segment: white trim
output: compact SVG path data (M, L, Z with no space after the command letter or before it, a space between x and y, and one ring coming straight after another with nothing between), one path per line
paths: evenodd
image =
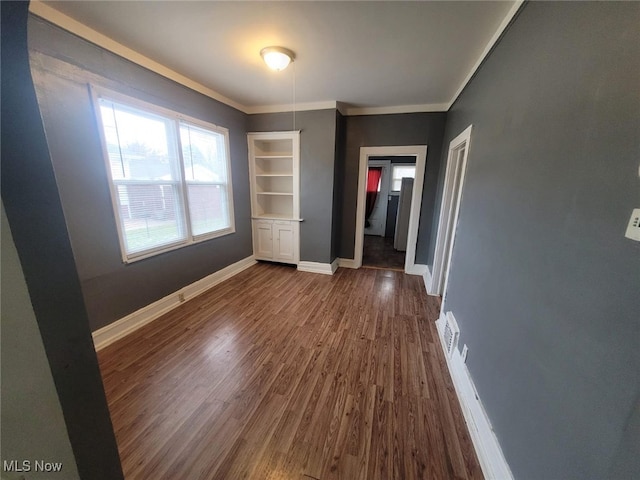
M257 263L253 256L249 256L185 287L110 324L97 330L92 333L95 349L100 350L156 319L187 301L235 275Z
M413 263L415 264L409 266L405 265L405 273L413 275L416 275L423 276L427 268L427 265L419 264L417 264Z
M247 107L155 61L97 31L37 0L31 0L29 7L30 12L80 37L130 61L202 94L246 113Z
M428 265L427 265L423 274L423 278L427 294L432 295L431 291L432 289L432 277L430 269Z
M336 108L340 114L344 115L342 116L347 116L348 109L348 105L343 102L339 101L336 101Z
M405 105L394 106L374 107L346 107L346 116L372 115L394 114L411 113L438 112L446 112L451 104L449 103L439 103L437 104L427 104Z
M470 374L458 349L454 349L450 358L447 354L442 335L445 320L442 315L436 322L440 342L462 411L484 476L487 480L513 480L513 475L505 458L498 440L492 428L488 415L484 409Z
M355 269L359 267L357 267L354 259L338 258L338 263L340 268L346 268Z
M331 266L332 274L334 274L337 270L339 267L339 260L340 259L336 258L332 261Z
M416 271L415 258L418 229L427 152L427 145L415 145L413 146L360 147L360 153L355 236L354 257L355 268L360 268L362 263L364 236L364 223L366 196L366 179L369 156L416 156L416 171L412 196L405 262L405 272L411 274ZM422 270L418 269L418 274L422 276Z
M325 263L306 261L300 261L297 267L298 271L330 275L333 275L337 269L339 263L337 258L331 263Z
M457 99L485 59L489 54L496 43L502 35L510 23L524 3L524 0L515 0L515 2L504 18L494 34L486 45L483 51L478 58L476 62L460 85L448 104L445 111L448 111Z
M245 113L250 114L277 113L285 113L294 111L294 104L280 104L278 105L250 106L245 108ZM320 102L296 103L295 106L295 111L307 111L331 109L338 109L338 102L334 101L322 101Z
M470 146L472 124L450 142L448 153L440 207L440 213L437 232L432 275L432 289L429 293L433 295L442 294L444 306L448 275L456 232L456 228L464 185L467 162ZM458 153L461 148L465 149L464 155L461 161L458 157ZM460 176L458 185L455 184L458 172Z

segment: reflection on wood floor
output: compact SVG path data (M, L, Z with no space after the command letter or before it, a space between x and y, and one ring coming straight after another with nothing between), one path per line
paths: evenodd
M363 247L363 266L404 271L405 257L405 252L401 252L394 249L393 244L394 239L391 237L385 237L370 235L365 235Z
M462 479L482 477L445 362L434 325L439 309L438 300L425 295L422 278L393 271L339 269L334 276L300 272L281 266L262 263L248 269L99 352L100 364L126 480L171 479L431 479Z

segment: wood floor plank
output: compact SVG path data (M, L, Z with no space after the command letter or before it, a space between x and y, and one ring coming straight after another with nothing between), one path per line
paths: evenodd
M421 278L394 271L371 269L339 269L333 277L301 272L286 266L262 263L248 269L100 351L98 357L126 479L333 479L478 479L483 477L445 364L434 323L439 313L439 299L426 296Z

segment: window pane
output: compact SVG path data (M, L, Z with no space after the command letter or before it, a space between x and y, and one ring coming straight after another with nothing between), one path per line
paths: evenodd
M180 123L180 130L184 164L185 178L187 182L226 183L227 179L226 168L227 164L225 142L225 135L182 122Z
M108 100L100 99L100 109L106 142L106 146L113 180L175 180L179 179L176 142L173 123L170 119L118 104Z
M415 165L398 165L392 167L392 191L400 191L401 187L401 182L402 178L415 178Z
M188 190L189 212L190 210L192 232L194 236L209 233L230 227L229 217L228 196L226 187L219 185L193 184L188 184Z
M204 129L181 121L180 128L185 177L187 188L192 234L196 236L210 233L230 227L227 187L227 163L225 141L225 136L217 132Z
M155 254L184 245L206 240L215 232L225 234L233 231L232 205L228 151L228 131L219 127L195 124L186 121L180 114L132 100L130 106L126 100L111 100L107 97L97 97L97 114L102 125L106 166L110 173L111 187L124 261L144 258L148 252Z
M185 239L185 233L182 227L179 197L176 184L155 184L153 185L117 185L119 210L124 236L125 247L127 254L130 254L171 244Z

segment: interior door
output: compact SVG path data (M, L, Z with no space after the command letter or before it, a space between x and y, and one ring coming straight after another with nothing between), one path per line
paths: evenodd
M368 166L382 167L382 174L380 180L380 188L371 215L368 220L369 222L369 227L365 226L364 231L365 235L373 235L384 236L386 228L387 212L391 175L390 160L369 160Z

